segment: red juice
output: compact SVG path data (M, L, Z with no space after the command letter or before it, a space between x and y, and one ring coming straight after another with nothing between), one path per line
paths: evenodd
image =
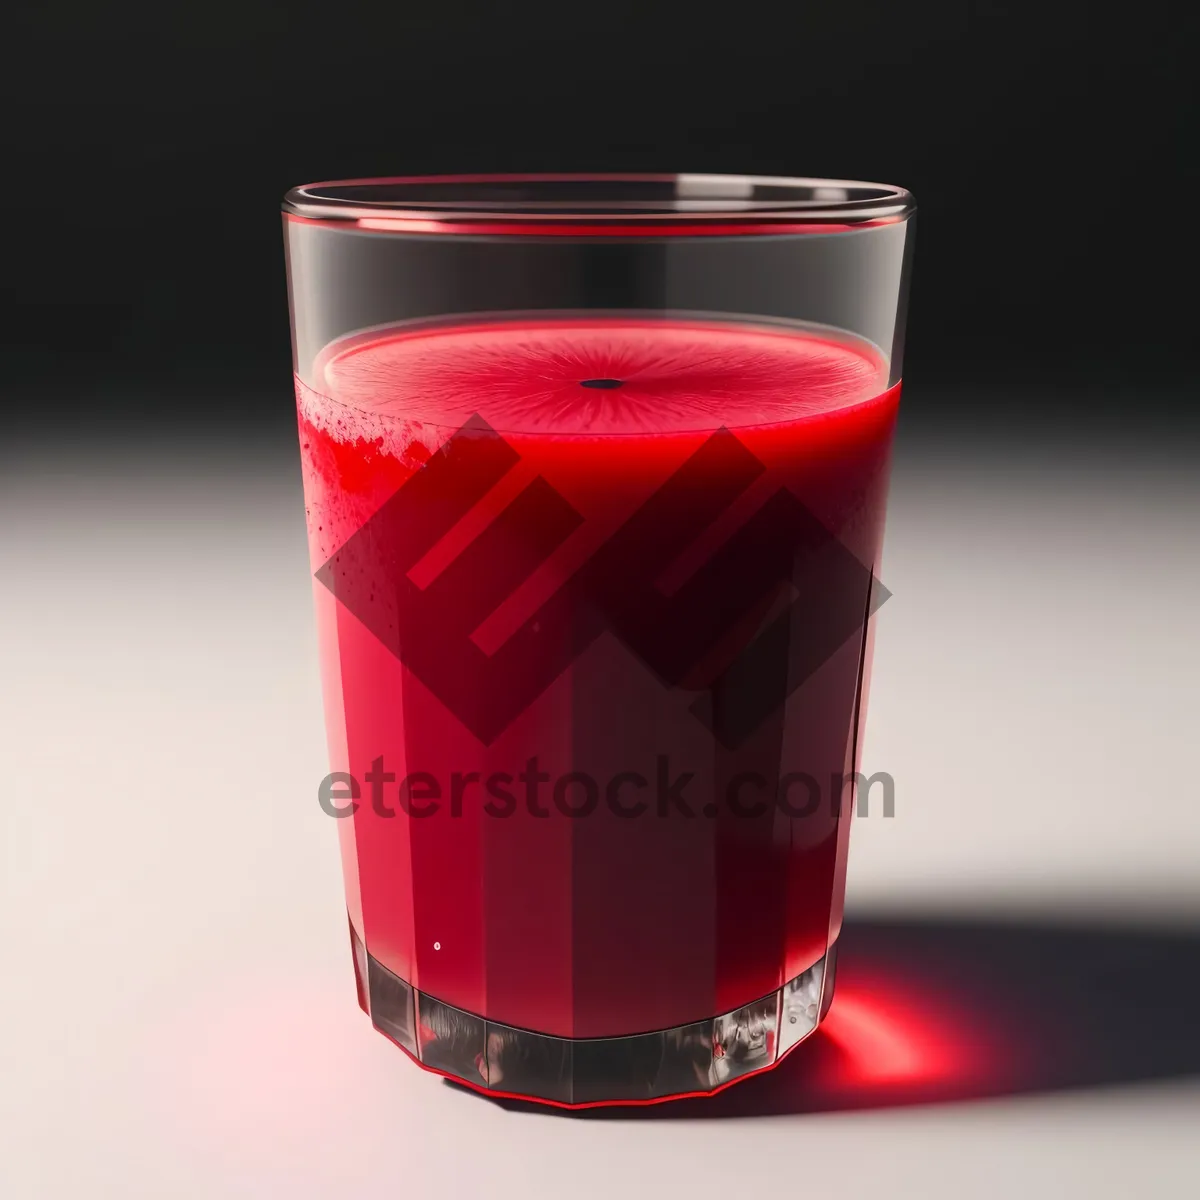
M611 631L597 636L535 695L482 737L370 626L318 582L315 593L332 768L359 781L359 808L339 822L350 923L373 959L426 996L494 1022L564 1038L609 1038L690 1024L756 1001L817 964L840 931L851 807L831 781L856 770L871 638L861 618L775 711L736 746L720 745L691 705L786 602L788 589L768 589L672 687ZM763 468L747 486L727 486L718 463L694 493L698 511L720 493L698 535L663 558L655 588L678 596L781 488L792 494L866 569L864 585L844 603L865 614L881 543L887 470L900 385L888 387L888 361L871 343L822 327L686 320L581 316L390 327L342 339L325 348L314 368L315 389L296 381L312 566L321 569L477 414L515 453L513 464L405 575L451 617L467 621L476 649L493 656L721 429L728 429ZM549 549L508 541L514 559L485 579L460 568L470 550L539 477L578 518ZM738 779L761 778L772 800L780 779L797 771L823 782L825 791L802 815L769 802L748 816ZM371 598L402 583L382 550L372 566ZM373 804L372 765L388 774L378 787L385 816ZM819 562L807 582L823 586Z

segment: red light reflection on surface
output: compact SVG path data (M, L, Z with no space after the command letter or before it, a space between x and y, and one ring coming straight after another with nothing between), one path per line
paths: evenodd
M824 1032L846 1055L848 1063L853 1067L857 1082L918 1080L942 1074L936 1046L931 1054L926 1040L915 1036L911 1021L899 1019L897 1014L869 996L839 997L826 1022Z
M970 1028L969 1013L947 1003L927 988L915 990L911 979L876 977L840 980L834 1003L817 1036L830 1042L838 1051L836 1073L828 1082L833 1089L869 1094L876 1089L911 1091L951 1091L987 1076L996 1059L981 1031Z

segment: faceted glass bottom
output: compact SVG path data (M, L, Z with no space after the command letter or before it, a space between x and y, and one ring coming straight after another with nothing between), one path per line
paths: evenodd
M448 1005L416 989L371 957L351 924L351 935L359 1000L375 1026L423 1066L479 1090L567 1106L645 1102L713 1092L775 1064L818 1027L832 1001L837 945L831 945L823 958L775 992L728 1013L686 1025L633 1036L568 1039L510 1027Z

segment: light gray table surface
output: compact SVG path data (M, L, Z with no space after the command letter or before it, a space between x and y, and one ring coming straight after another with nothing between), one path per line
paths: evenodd
M848 891L851 925L933 958L958 928L1006 927L1013 1000L989 961L947 962L912 993L935 997L960 1042L930 1032L950 1091L831 1081L813 1066L788 1064L787 1077L707 1115L692 1107L602 1119L529 1111L485 1101L417 1070L371 1029L353 999L335 831L314 800L325 752L298 471L291 456L202 444L133 453L106 444L61 446L45 439L10 457L1 476L0 731L8 787L0 815L0 927L6 976L0 992L0 1196L25 1197L766 1196L1161 1196L1191 1194L1200 1165L1197 1036L1175 996L1200 994L1182 959L1200 948L1200 811L1196 799L1200 483L1192 461L1102 449L1082 455L973 455L940 443L900 446L882 577L895 596L881 611L865 764L896 777L896 816L856 822ZM1083 1028L1098 1069L1011 1079L1002 1060L1022 1053L1011 1026ZM846 953L847 1035L872 967ZM983 1013L962 1001L960 972L996 984L995 1009ZM1041 969L1084 1015L1038 1011ZM1131 1028L1129 996L1166 987L1149 1028ZM958 1080L974 1046L992 1066ZM991 1011L1006 1014L1005 1035L988 1034ZM884 1038L916 1036L896 1015ZM1106 1040L1129 1050L1108 1070ZM1043 963L1023 945L1050 946Z

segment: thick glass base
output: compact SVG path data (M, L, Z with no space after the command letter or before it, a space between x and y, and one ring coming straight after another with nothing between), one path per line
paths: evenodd
M603 1104L648 1103L715 1092L735 1082L773 1066L819 1026L833 997L837 944L831 945L823 958L783 987L736 1010L690 1024L633 1036L569 1039L514 1028L450 1006L414 988L374 959L350 926L359 1001L377 1029L401 1047L423 1067L486 1093L573 1107Z

